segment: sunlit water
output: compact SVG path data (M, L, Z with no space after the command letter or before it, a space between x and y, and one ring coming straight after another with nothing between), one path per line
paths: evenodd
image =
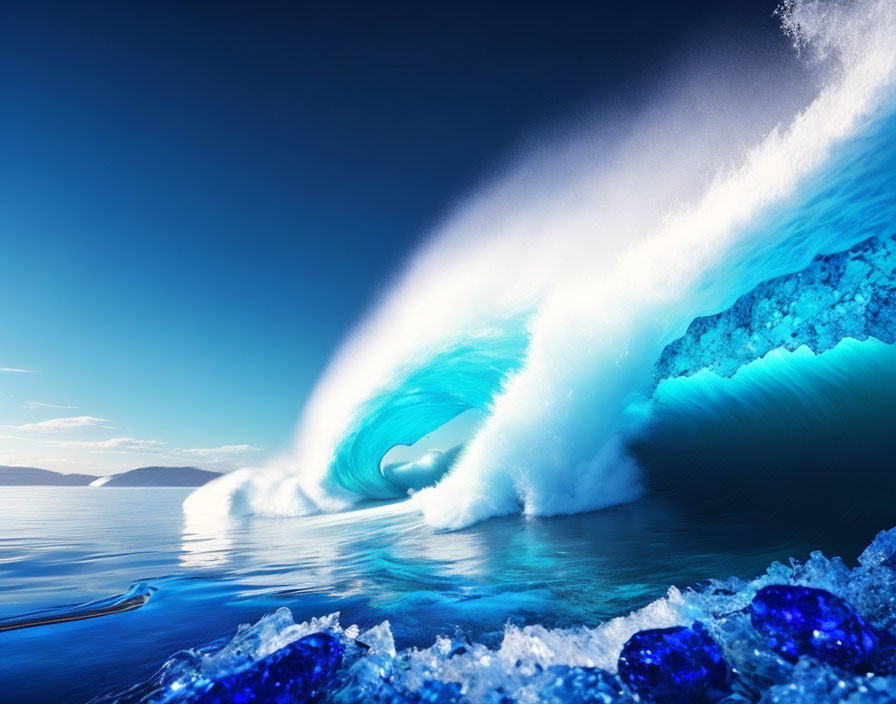
M462 633L488 643L509 622L552 626L593 624L644 604L664 594L670 585L686 586L716 575L750 576L764 570L771 560L805 556L816 547L852 560L871 537L866 527L835 521L809 532L770 527L760 519L762 509L711 522L657 497L595 513L552 519L514 518L495 519L452 534L435 532L404 504L378 504L343 514L280 519L252 519L200 525L185 519L180 505L189 490L4 487L0 496L0 618L65 604L89 601L124 592L132 582L145 581L157 589L146 606L135 611L87 620L0 633L0 700L14 702L85 702L107 690L123 688L150 675L171 653L232 635L238 623L251 622L280 606L290 606L298 621L339 610L344 622L370 626L390 619L399 647L431 644L437 635Z

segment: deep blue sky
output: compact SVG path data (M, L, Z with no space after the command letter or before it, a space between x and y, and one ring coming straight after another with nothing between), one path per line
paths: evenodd
M26 368L35 373L0 372L0 424L6 425L7 449L17 447L18 425L71 416L105 420L84 422L96 442L108 437L149 439L171 448L204 448L243 443L275 450L287 441L302 403L334 348L440 215L534 134L610 99L633 98L689 44L745 28L774 35L773 2L743 1L719 8L717 2L640 4L628 10L619 3L268 3L4 2L0 13L0 368ZM16 449L10 459L24 462L28 451Z

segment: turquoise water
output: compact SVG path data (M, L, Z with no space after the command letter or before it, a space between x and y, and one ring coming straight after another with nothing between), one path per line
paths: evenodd
M59 605L90 601L124 592L132 582L145 582L157 589L142 609L93 619L0 633L0 691L4 702L86 702L106 691L123 689L150 676L175 651L233 637L237 624L253 622L282 605L292 609L297 622L340 610L342 622L367 628L389 619L398 647L431 645L438 635L462 633L480 642L497 642L507 622L551 626L593 625L662 597L670 585L688 586L717 575L751 576L762 572L772 560L806 556L814 548L853 559L873 535L850 518L804 532L796 514L789 532L743 510L707 526L705 518L670 498L656 497L599 512L552 519L510 517L488 521L456 533L436 533L403 503L375 504L345 514L278 519L257 518L200 524L185 519L181 507L186 489L102 489L75 487L4 488L0 501L0 619Z

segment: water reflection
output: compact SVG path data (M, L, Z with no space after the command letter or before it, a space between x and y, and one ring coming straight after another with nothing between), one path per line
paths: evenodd
M207 514L185 514L180 547L179 564L184 569L199 569L223 566L230 560L233 547L233 532L235 528L235 519L226 516Z
M810 547L842 548L836 540L822 538L818 544L804 545L777 529L765 529L737 515L712 521L712 528L672 502L656 497L594 513L548 519L513 517L492 520L455 533L438 533L427 527L407 503L373 504L345 513L285 519L201 519L191 515L184 524L179 563L185 571L217 568L216 579L227 581L231 593L242 599L260 597L289 600L316 593L336 600L358 598L387 618L403 617L412 629L414 621L474 622L487 610L489 623L498 624L511 617L550 623L591 622L624 612L661 595L671 583L683 587L710 576L749 575L762 571L771 560L808 553Z

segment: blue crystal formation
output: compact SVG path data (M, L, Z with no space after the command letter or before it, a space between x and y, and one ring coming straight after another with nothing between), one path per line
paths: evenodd
M829 350L846 338L865 340L872 337L888 344L896 343L896 235L886 238L871 238L844 252L816 257L804 270L768 280L736 300L732 307L715 315L697 318L689 326L685 335L669 344L662 353L654 368L654 385L665 379L692 375L706 368L728 378L745 365L776 349L794 350L805 345L817 354Z
M197 700L195 704L293 704L297 702L313 702L318 700L341 665L345 646L338 638L326 633L316 633L302 638L280 649L246 669L226 676L218 680Z
M874 670L880 638L874 629L863 620L847 602L823 589L788 585L770 585L759 591L748 608L752 624L763 636L768 647L790 662L795 662L803 655L854 672L869 672Z
M731 693L732 674L726 662L721 648L710 636L704 624L698 621L691 626L644 630L633 635L625 644L618 661L619 677L641 700L650 704L707 704L718 701Z

